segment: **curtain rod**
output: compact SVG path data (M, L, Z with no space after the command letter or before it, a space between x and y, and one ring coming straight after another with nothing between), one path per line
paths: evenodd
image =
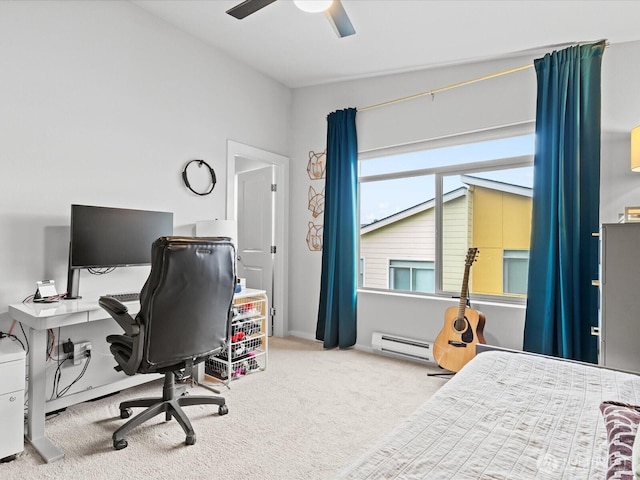
M432 96L438 93L486 80L532 68L534 66L533 62L529 64L505 70L484 76L465 81L428 91L419 93L404 97L376 104L356 109L359 112L386 106L421 97L430 95ZM600 42L605 42L605 48L609 46L609 43L605 38L596 42L572 42L563 44L551 45L543 48L557 48L590 43L596 44Z
M533 67L533 63L509 69L484 76L438 88L433 90L427 91L396 99L368 106L356 109L360 112L380 107L386 106L421 97L430 95L432 96L438 93L452 89L486 80L528 69Z

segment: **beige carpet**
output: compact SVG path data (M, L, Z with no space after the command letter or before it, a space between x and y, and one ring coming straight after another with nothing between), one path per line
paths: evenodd
M186 408L198 439L194 446L185 446L183 431L174 419L166 424L162 415L134 430L127 438L129 446L119 452L112 449L111 435L124 421L119 418L118 403L126 399L160 394L162 385L157 381L133 388L107 398L70 407L63 413L47 420L46 434L65 451L65 459L46 465L28 443L16 460L0 465L0 479L180 479L278 480L331 479L344 467L396 426L437 390L447 379L426 376L437 368L352 350L324 350L321 343L290 337L286 339L271 337L267 369L231 381L231 390L222 389L229 408L229 415L218 417L216 406L192 406ZM197 386L191 393L210 393Z

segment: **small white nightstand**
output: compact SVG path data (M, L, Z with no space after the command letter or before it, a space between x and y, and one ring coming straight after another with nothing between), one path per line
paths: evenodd
M0 340L0 423L3 431L0 437L0 459L7 460L23 450L24 444L24 399L25 377L25 353L20 344L6 337Z

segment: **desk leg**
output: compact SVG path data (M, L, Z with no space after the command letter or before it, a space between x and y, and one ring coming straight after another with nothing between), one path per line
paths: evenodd
M64 453L45 436L46 380L46 364L47 330L37 330L30 328L29 333L30 345L28 375L28 409L26 438L46 462L50 463L64 458Z

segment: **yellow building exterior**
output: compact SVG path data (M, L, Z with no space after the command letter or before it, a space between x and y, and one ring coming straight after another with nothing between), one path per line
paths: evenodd
M471 187L473 202L473 232L470 245L479 249L478 259L471 270L471 280L474 293L478 293L503 295L503 275L504 253L508 250L528 251L530 245L532 198L515 193L482 187L476 185Z

